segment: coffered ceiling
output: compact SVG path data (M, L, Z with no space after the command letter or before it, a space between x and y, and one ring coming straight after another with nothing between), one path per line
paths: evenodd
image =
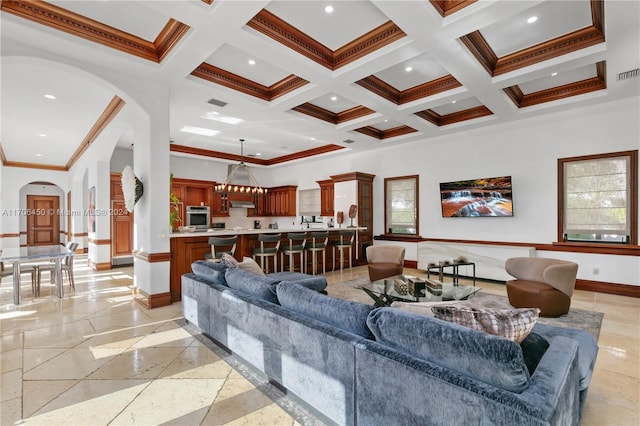
M4 165L67 169L124 105L119 96L90 76L34 58L101 67L127 79L131 77L166 84L170 89L170 134L172 154L238 160L240 149L238 140L243 137L246 161L269 166L310 157L396 146L401 150L405 142L428 141L439 135L541 115L551 120L558 111L640 94L637 72L640 62L640 2L615 0L479 1L472 0L352 1L240 1L236 0L148 1L2 1L0 20L2 33L1 154ZM129 149L135 142L135 135L126 132L118 144Z

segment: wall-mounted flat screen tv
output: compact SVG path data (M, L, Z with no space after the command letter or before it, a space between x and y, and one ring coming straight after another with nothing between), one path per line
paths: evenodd
M440 183L440 194L443 217L513 217L512 189L511 176L496 177Z

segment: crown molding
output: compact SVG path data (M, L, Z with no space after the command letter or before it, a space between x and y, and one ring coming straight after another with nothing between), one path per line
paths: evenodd
M476 107L444 115L441 115L430 109L414 113L418 116L428 121L437 126L443 126L491 115L493 115L492 111L483 105Z
M274 158L267 160L250 157L244 157L234 154L185 146L184 145L170 144L170 151L219 159L248 163L265 166L270 166L290 161L311 157L322 154L339 150L347 148L334 144L330 144Z
M406 36L404 32L391 21L385 23L348 43L334 52L330 49L265 9L263 9L248 22L247 26L267 36L272 39L323 66L331 70L335 70L389 44Z
M116 95L112 99L96 122L89 131L79 146L69 160L65 166L67 170L70 169L91 144L115 117L124 106L126 102Z
M582 49L604 42L604 0L591 0L592 25L552 39L501 57L497 56L479 31L475 31L459 38L462 42L491 76L497 76Z
M190 27L174 19L169 20L153 43L139 37L44 1L26 1L4 0L0 7L2 11L96 43L148 60L159 63L187 32Z
M382 140L399 136L412 133L417 132L417 130L406 125L402 125L391 129L384 130L380 130L372 126L367 126L360 128L354 130L354 131L373 137L377 139Z
M463 86L451 75L447 75L402 91L399 90L374 75L372 75L355 82L360 86L397 105L401 105L407 103L458 87Z
M478 0L431 0L429 1L442 17L448 16L476 2Z
M357 106L347 110L338 113L334 113L323 108L310 103L305 103L293 108L291 110L337 125L361 117L374 113L375 111L372 110L363 106Z
M587 79L535 92L525 95L517 85L503 89L510 99L520 108L554 101L595 91L606 89L606 64L604 60L596 64L597 76Z
M204 62L190 73L191 75L229 88L258 98L266 101L270 101L278 97L295 90L309 83L308 81L294 75L290 75L268 87L210 64Z

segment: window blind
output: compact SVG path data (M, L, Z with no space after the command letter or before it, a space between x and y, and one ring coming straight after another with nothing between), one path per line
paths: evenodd
M564 163L564 186L565 190L564 227L564 234L597 234L630 235L630 208L628 204L630 188L630 161L628 156L623 156L568 162Z

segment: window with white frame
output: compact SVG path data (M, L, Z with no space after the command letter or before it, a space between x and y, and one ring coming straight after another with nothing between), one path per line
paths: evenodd
M559 241L631 244L637 244L637 151L622 152L558 159L559 209Z
M417 175L399 177L385 178L384 182L385 188L385 231L389 234L400 234L419 235L418 216L418 205L419 195L418 187L419 177Z

